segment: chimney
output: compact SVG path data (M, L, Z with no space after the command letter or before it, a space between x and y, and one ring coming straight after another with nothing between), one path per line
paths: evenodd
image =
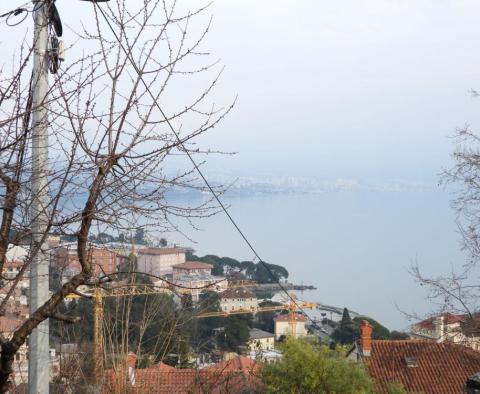
M127 356L127 357L128 377L129 381L132 386L135 386L135 367L137 359L137 357L135 353L131 352L129 352Z
M367 357L371 355L372 343L372 336L373 328L368 321L364 320L362 320L360 327L360 346L362 353L363 356L367 356Z
M435 329L435 337L438 343L445 341L445 330L444 317L445 316L441 315L437 317L436 317L433 322Z

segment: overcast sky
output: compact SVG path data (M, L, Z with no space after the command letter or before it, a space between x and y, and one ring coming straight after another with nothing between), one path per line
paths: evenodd
M214 96L217 103L227 105L238 93L238 102L234 111L222 125L201 142L204 146L238 152L237 156L210 160L210 168L234 171L246 175L256 172L311 176L322 178L406 179L431 181L448 161L452 146L448 136L466 123L479 126L480 101L471 97L468 90L480 88L480 53L478 49L480 4L476 1L410 0L339 0L335 1L313 0L216 0L206 13L213 15L213 25L205 45L226 68ZM58 0L57 4L65 25L78 26L80 18L86 23L92 16L91 4L76 0ZM29 18L17 28L8 28L2 24L3 52L16 46L30 24ZM182 0L183 7L194 9L202 0ZM73 36L67 27L64 39L68 45ZM9 9L2 3L0 11Z

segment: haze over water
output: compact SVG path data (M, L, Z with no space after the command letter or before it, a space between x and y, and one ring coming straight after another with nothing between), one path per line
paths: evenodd
M453 213L449 205L450 195L444 190L398 192L374 191L331 191L322 193L251 196L224 199L231 206L230 211L261 256L265 261L285 266L290 272L290 280L316 286L318 290L298 295L305 299L348 308L373 317L392 329L405 329L409 323L406 317L398 309L423 315L435 310L435 305L426 301L423 289L415 283L408 271L416 259L426 273L448 273L453 264L461 264L464 258L459 248ZM222 213L199 222L203 231L186 231L199 243L193 246L178 235L172 235L170 239L195 248L198 255L213 254L232 257L241 260L253 260L253 255Z

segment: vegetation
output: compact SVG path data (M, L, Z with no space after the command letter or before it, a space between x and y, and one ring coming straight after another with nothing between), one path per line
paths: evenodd
M265 384L265 393L293 393L327 393L360 394L373 392L373 384L363 368L362 364L352 362L347 360L344 352L340 349L332 350L316 341L304 338L296 340L288 337L281 346L283 353L282 359L276 363L265 365L262 371L262 377Z
M239 261L229 257L219 257L215 255L206 255L202 257L197 256L190 252L187 255L187 260L192 261L200 261L211 264L215 267L211 270L213 275L231 275L237 273L242 273L245 277L247 279L255 281L259 283L273 283L280 280L288 278L289 274L285 268L279 265L265 263L255 263L248 261ZM273 278L265 267L266 265L268 267L273 275Z
M390 331L385 327L375 320L369 317L363 316L357 316L352 320L347 308L344 308L342 319L340 323L332 334L332 340L337 343L344 345L354 343L355 340L359 338L359 331L362 320L368 321L373 327L372 339L390 339L391 337Z

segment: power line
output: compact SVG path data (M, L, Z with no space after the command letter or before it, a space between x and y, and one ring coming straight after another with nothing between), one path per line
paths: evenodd
M98 9L124 53L127 57L152 100L162 116L165 120L169 128L175 136L179 144L187 155L190 161L217 202L226 215L229 220L251 250L269 274L295 305L297 309L301 311L314 325L315 323L313 320L288 292L276 277L268 266L260 257L256 250L228 211L227 209L202 172L190 153L185 147L183 142L155 98L148 85L143 78L140 70L137 66L130 52L126 50L102 8L98 5L96 0L92 0L94 7Z

